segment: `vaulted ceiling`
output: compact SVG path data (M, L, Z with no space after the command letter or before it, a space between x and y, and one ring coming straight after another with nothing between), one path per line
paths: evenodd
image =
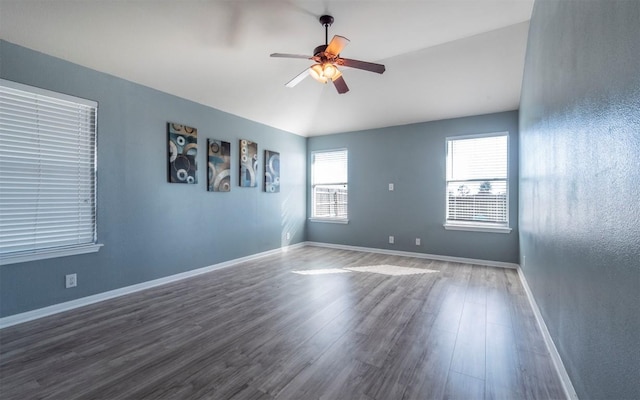
M357 0L351 1L299 0L131 0L127 1L93 0L0 0L0 37L5 40L206 105L236 115L303 136L342 132L518 109L526 42L533 0ZM313 63L309 60L270 58L272 52L310 54L317 45L324 44L324 29L317 20L323 14L333 15L336 21L329 29L329 39L336 33L352 40L342 53L343 57L386 64L386 72L382 75L343 67L343 76L351 90L340 96L333 86L306 79L292 89L283 85Z

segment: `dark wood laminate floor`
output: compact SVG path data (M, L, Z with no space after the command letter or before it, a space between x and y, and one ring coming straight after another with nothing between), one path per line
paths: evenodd
M0 330L0 398L5 399L393 399L559 399L565 397L515 270L313 247L304 247L203 275ZM408 271L395 266L434 272L409 275L397 275ZM382 273L362 271L356 267L383 266ZM322 270L312 275L294 272Z

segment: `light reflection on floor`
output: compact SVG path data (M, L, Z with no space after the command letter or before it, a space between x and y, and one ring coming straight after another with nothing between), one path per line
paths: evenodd
M350 271L343 269L338 269L332 268L334 269L326 269L304 270L297 270L291 271L291 272L302 275L323 275L328 274L345 273L349 273Z
M389 265L376 265L372 266L352 267L345 268L345 269L356 272L367 272L380 274L394 276L412 275L419 274L436 273L440 271L434 270L399 266Z
M353 272L366 272L392 276L399 276L420 274L435 273L440 271L435 270L389 265L374 265L372 266L348 267L340 269L336 268L308 270L295 270L290 272L302 275L318 275L333 274Z

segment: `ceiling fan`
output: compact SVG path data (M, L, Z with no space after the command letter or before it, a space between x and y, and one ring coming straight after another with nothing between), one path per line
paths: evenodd
M305 70L288 82L285 86L289 87L293 87L299 83L309 75L323 84L331 80L339 94L347 93L349 89L343 78L338 66L342 66L364 70L381 74L385 71L385 65L339 57L340 53L349 42L349 39L342 36L336 35L328 43L328 27L334 22L334 18L329 15L324 15L319 18L320 23L325 27L325 44L318 46L314 49L313 56L292 54L276 53L271 54L271 57L308 59L317 62Z

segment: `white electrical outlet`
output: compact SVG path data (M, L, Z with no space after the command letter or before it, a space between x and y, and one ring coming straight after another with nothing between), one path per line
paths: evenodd
M389 242L390 244L394 244L394 236L389 236Z
M286 234L286 240L290 240L290 234L288 231Z
M415 244L418 246L422 245L421 244L421 240L420 238L416 238L415 240Z
M388 187L389 189L387 190L391 191L394 191L394 185L393 183L389 183Z
M77 274L75 273L73 274L69 274L65 276L65 287L67 288L76 287L77 285Z

